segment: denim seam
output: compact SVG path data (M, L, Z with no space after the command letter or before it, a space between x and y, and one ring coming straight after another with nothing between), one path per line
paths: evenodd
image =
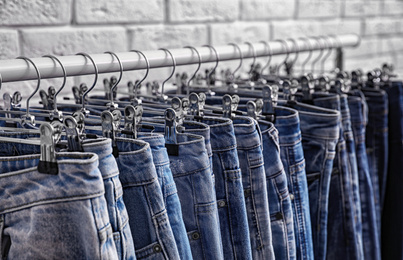
M255 146L243 147L239 147L237 144L237 150L246 150L255 149L261 146L260 142L259 144L253 145Z
M279 171L274 174L270 175L271 176L266 176L266 179L273 179L281 175L284 170L284 168L281 168Z
M12 212L16 210L21 210L25 208L47 204L55 202L67 202L86 199L90 199L98 197L104 195L104 191L101 191L101 192L83 195L67 196L60 197L48 199L37 200L34 202L22 204L19 205L14 207L8 207L0 211L0 214L3 214Z
M210 165L206 166L206 167L199 169L189 172L183 173L177 173L173 175L174 179L176 177L180 177L190 175L203 171L205 171L205 170L210 168Z
M228 180L233 180L242 179L241 170L242 169L237 169L233 170L224 170L225 179ZM240 177L228 177L227 173L240 173L239 176Z
M212 145L212 152L214 153L218 153L216 152L220 153L225 152L232 150L237 149L237 145L235 143L234 145L223 147L218 148L214 149Z
M322 136L317 134L313 135L308 134L304 133L306 134L302 134L302 138L307 137L318 139L327 140L325 141L337 139L338 135L336 136Z
M123 184L122 182L122 186L123 188L139 186L144 186L155 182L158 181L158 178L156 177L153 178L149 180L145 180L140 182L135 182L131 181Z

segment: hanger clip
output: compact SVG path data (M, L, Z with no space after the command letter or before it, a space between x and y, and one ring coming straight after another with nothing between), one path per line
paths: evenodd
M175 112L175 114L177 126L179 129L183 124L183 123L185 116L185 111L183 110L183 106L181 98L175 97L171 99L171 106L172 108ZM187 102L185 99L185 104L186 102L188 107L189 105L189 101L187 98ZM186 103L185 106L186 108Z
M330 81L328 77L326 76L322 76L318 78L317 85L315 87L315 91L323 92L328 93L330 89L330 85L329 83Z
M141 125L140 124L142 119L143 109L142 105L132 106L133 105L129 105L127 106L126 106L124 111L125 119L124 129L123 133L129 135L133 136L134 139L138 138L137 137L137 133Z
M72 116L67 116L64 118L64 122L65 128L68 144L68 150L71 151L78 151L82 152L83 151L82 144L84 128L85 127L84 122L85 117L80 111L76 111Z
M178 156L179 154L179 147L177 143L177 124L178 126L177 120L176 122L177 116L175 110L171 108L168 108L165 112L165 130L164 134L165 138L165 146L169 155Z
M60 138L63 127L63 123L56 121L54 122L41 124L40 129L40 149L41 151L40 158L37 169L41 173L56 175L58 174L58 168L56 156L56 145Z
M238 106L240 99L238 95L233 95L231 98L231 96L227 94L223 96L223 110L222 108L223 117L228 118L232 118L234 115L235 117L235 112Z
M309 76L303 76L301 77L300 82L304 101L308 101L312 100L312 95L314 92L314 86L311 81L308 77Z
M278 92L279 88L278 85L267 85L263 87L262 92L262 110L261 114L265 116L267 121L274 122L275 118L275 113L274 108L277 103L278 97ZM257 105L257 109L260 105L259 102L256 102Z
M113 111L105 111L101 113L102 129L103 136L107 138L110 138L112 141L113 154L115 158L118 157L119 152L117 147L116 140L116 134L119 129L120 129L121 113L118 109Z
M75 86L72 87L73 94L76 104L81 104L81 98L83 95L88 89L87 85L85 83L81 83L79 87Z
M247 105L247 115L252 118L257 119L258 115L256 103L255 102L250 100L251 101L248 101L246 105Z

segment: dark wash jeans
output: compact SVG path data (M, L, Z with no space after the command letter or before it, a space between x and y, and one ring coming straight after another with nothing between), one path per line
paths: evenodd
M262 138L259 126L254 118L237 116L232 119L236 138L238 155L242 176L242 180L246 204L246 210L248 218L250 238L250 242L253 259L274 259L274 253L272 243L272 234L270 222L270 216L268 196L267 191L266 176L264 166L264 161L262 149Z
M383 259L403 259L403 200L402 202L403 194L402 184L403 182L403 100L403 85L401 81L396 81L391 83L391 87L385 89L388 94L389 98L389 144L388 173L386 191L383 210L382 221L382 253Z
M116 141L119 151L119 157L116 158L120 173L120 178L123 188L123 197L129 216L129 222L136 250L136 255L137 259L179 259L179 254L170 224L161 188L153 161L150 145L144 141L125 138L117 138Z
M295 243L295 253L291 251L290 255L296 259L313 259L313 246L310 210L310 205L307 178L305 170L305 163L304 154L301 141L300 119L296 110L288 108L288 109L278 106L275 111L276 119L275 126L278 130L279 134L280 154L283 166L287 176L288 189L291 197L293 212L294 227Z
M375 199L375 203L377 210L377 216L378 232L380 235L381 229L381 215L384 195L386 187L388 160L388 96L384 90L376 90L368 88L363 88L362 90L365 96L369 109L368 118L368 122L366 130L366 143L368 162L373 185Z
M369 171L367 153L366 155L365 136L365 129L368 119L368 110L364 95L360 90L351 91L348 101L350 111L352 127L355 142L359 181L359 186L361 205L361 215L362 231L364 255L364 259L372 259L377 260L381 259L380 242L380 235L378 232L376 218L376 210L372 183Z
M177 155L169 155L170 163L170 167L174 178L182 208L182 212L184 221L190 242L193 259L224 259L220 228L220 221L218 217L217 206L217 202L212 175L204 138L201 136L185 133L185 134L180 133L177 135L178 141L178 151Z
M272 123L264 121L258 121L262 132L262 140L264 164L267 186L267 191L269 202L269 206L271 225L273 248L276 259L295 259L295 240L293 218L292 205L290 195L288 189L287 177L281 159L280 154L279 133ZM277 116L277 120L279 121L283 120L281 116Z

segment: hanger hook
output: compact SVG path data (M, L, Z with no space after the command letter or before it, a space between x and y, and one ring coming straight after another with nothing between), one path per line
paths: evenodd
M187 83L187 95L189 95L190 82L196 77L196 75L200 68L201 67L202 59L199 52L198 53L197 49L191 46L186 46L183 48L187 48L191 49L196 52L196 53L198 57L199 63L198 61L198 66L196 70L190 78Z
M207 47L214 52L216 59L216 63L214 67L209 72L207 76L207 83L208 89L208 93L211 93L210 85L211 81L211 76L215 71L218 66L219 62L219 55L217 51L213 46L209 45L204 45L201 47Z
M139 81L138 80L134 87L135 91L135 99L137 99L137 90L138 88L141 84L147 77L149 73L150 67L149 61L145 54L142 52L138 50L132 50L129 52L135 52L141 55L142 55L145 60L147 68L146 72L143 78Z
M82 106L82 111L85 111L85 101L84 103L85 98L90 91L94 88L97 82L98 78L98 68L96 64L90 55L86 53L81 52L76 54L76 55L80 55L84 56L84 57L89 59L92 63L94 67L95 76L94 81L91 87L84 93L83 94L81 98Z
M308 44L309 53L307 57L303 62L301 65L301 73L302 75L305 71L305 66L311 58L313 53L313 49L309 39L307 38L301 37L303 38L299 38L304 41L307 46Z
M256 50L252 43L248 42L245 42L245 44L247 44L252 50L253 55L253 59L250 72L249 73L249 79L253 78L252 77L253 68L254 68L256 62L256 58L257 54L256 55Z
M323 54L324 48L322 44L321 46L320 40L323 38L317 37L313 37L313 38L317 43L320 49L320 52L317 58L313 61L312 60L311 69L312 73L314 72L314 68L316 63L320 60Z
M292 59L292 64L295 64L299 56L300 49L299 48L296 40L292 38L289 38L291 39L287 39L292 42L295 50L295 56L293 60Z
M262 42L265 46L265 48L269 50L269 54L268 52L269 58L267 62L261 70L261 75L263 75L264 70L269 66L272 59L272 50L270 45L265 41L260 41L261 44Z
M282 39L278 40L274 40L278 42L279 42L285 47L286 51L286 56L283 62L281 63L280 64L277 68L277 76L281 75L280 74L280 68L283 64L285 65L289 57L290 53L289 47L286 41Z
M328 51L324 56L321 61L321 73L323 74L325 71L325 63L326 61L330 56L334 47L333 41L332 43L330 40L331 36L326 36L323 38L327 43Z
M58 111L57 106L57 97L60 92L64 89L67 79L67 74L64 66L60 60L56 57L53 55L47 54L49 55L45 55L42 57L47 57L52 59L53 61L57 61L61 67L62 68L63 76L63 82L61 86L55 94L54 97L54 111Z
M170 55L172 60L173 69L169 77L163 81L161 88L161 98L163 98L164 88L165 83L173 76L176 69L176 61L173 55L168 49L164 48L160 48L159 50L162 50Z
M33 93L27 98L26 105L26 115L27 119L30 117L29 112L30 107L29 106L30 101L32 97L36 94L40 87L41 77L39 70L35 64L32 60L24 56L20 56L16 58L19 59L24 59L28 64L28 62L32 64L37 74L37 86Z
M240 45L238 45L234 43L229 43L228 45L234 46L238 51L240 56L240 62L238 66L233 72L231 75L233 80L235 79L235 73L242 67L243 59L243 55L241 50L239 46Z
M110 104L112 107L114 102L113 99L113 95L114 91L120 82L122 78L123 72L123 65L120 59L115 52L108 51L104 53L110 54L112 57L116 58L119 64L120 74L118 79L110 89Z

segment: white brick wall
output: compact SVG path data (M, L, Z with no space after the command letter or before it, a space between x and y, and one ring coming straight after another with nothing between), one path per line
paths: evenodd
M2 0L0 4L0 59L8 59L23 55L30 57L37 57L46 54L71 55L81 51L92 53L100 53L106 51L127 51L131 49L154 50L162 47L171 48L178 48L188 45L200 46L204 44L224 45L230 42L241 43L246 41L255 42L262 40L284 39L292 37L296 38L306 36L348 33L356 33L362 36L361 46L357 49L347 49L345 53L345 63L347 70L362 66L363 70L381 66L382 61L394 62L397 71L403 71L403 18L403 0L397 0L99 0L95 1L79 0ZM150 71L150 79L160 79L169 74L170 68ZM144 72L127 72L124 79L140 77ZM91 83L92 77L76 77L75 83L83 81ZM221 67L236 66L236 62L222 62ZM183 69L193 70L192 65L190 69L177 67L179 71ZM280 62L284 57L275 57ZM205 64L202 69L213 65ZM304 58L305 54L301 54L300 60ZM249 61L245 61L246 70ZM32 81L24 84L36 84ZM310 63L305 67L310 69Z

